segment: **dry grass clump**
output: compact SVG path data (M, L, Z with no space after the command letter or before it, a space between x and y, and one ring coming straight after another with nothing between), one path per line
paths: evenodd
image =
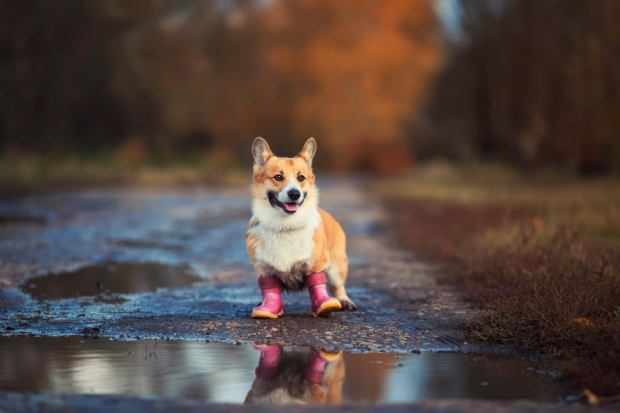
M397 241L425 258L442 262L448 268L443 280L460 286L466 297L479 305L485 311L470 324L472 339L480 342L512 344L525 351L542 352L556 356L564 361L566 375L582 389L589 389L600 395L620 395L620 251L617 247L616 221L605 224L599 210L614 211L615 207L583 198L577 207L558 208L551 198L544 202L528 202L537 198L528 192L529 200L525 203L514 200L469 202L433 197L392 198L387 202L393 221Z
M544 352L558 356L567 361L566 366L572 378L583 388L595 389L598 394L618 394L620 390L620 252L608 250L602 250L580 242L571 230L559 230L553 237L541 241L536 239L530 241L519 250L505 254L497 253L483 261L476 262L472 260L462 268L460 280L468 297L478 303L486 310L482 316L472 322L472 338L483 341L514 344L525 350Z

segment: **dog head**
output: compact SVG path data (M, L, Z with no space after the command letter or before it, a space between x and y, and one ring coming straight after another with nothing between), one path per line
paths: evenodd
M317 146L314 138L308 139L299 154L292 158L279 157L274 155L266 141L259 137L253 141L252 150L254 163L253 168L253 192L255 200L259 200L262 206L266 206L276 209L286 216L298 214L306 202L316 204L316 190L314 186L315 177L312 168L312 162Z

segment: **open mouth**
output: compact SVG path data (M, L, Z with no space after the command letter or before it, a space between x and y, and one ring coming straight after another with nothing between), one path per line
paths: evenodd
M295 213L300 205L295 202L286 203L280 202L277 198L277 192L271 191L267 195L272 206L281 208L285 213L290 214Z
M285 211L285 212L290 213L295 213L298 207L298 204L294 203L285 203L283 204L282 204Z

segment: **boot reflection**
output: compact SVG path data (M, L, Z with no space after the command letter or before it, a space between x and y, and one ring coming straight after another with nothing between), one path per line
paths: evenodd
M345 377L345 365L341 352L331 353L313 348L286 350L279 346L255 346L261 353L259 364L256 370L256 378L245 400L244 404L272 404L276 405L289 404L336 404L342 401L342 387Z

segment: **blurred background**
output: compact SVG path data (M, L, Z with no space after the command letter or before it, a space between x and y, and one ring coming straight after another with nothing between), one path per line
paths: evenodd
M470 163L489 160L524 168L552 167L581 174L617 174L620 170L620 1L610 0L79 0L3 0L0 7L0 173L27 175L50 159L111 165L178 162L222 171L250 164L249 148L255 136L264 136L278 154L295 155L307 137L316 136L321 149L317 164L326 170L395 172L410 169L420 162L439 159Z

